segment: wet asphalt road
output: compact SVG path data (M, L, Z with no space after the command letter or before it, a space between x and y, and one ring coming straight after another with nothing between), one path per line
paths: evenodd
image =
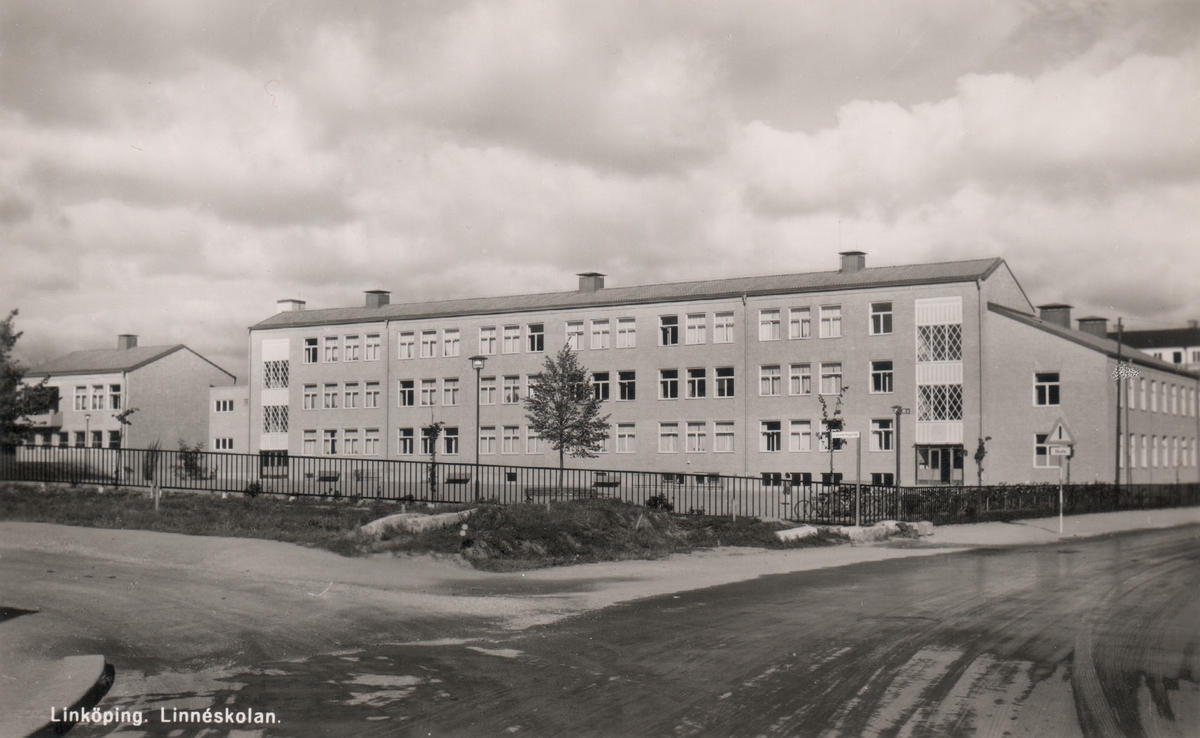
M1200 735L1197 644L1200 634L1200 528L1192 527L1038 546L959 553L784 575L621 605L531 630L457 642L379 646L266 665L213 684L212 703L274 710L284 724L266 735L494 735L1073 736Z

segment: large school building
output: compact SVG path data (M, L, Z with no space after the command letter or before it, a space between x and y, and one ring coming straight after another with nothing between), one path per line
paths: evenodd
M1197 481L1198 375L1108 340L1104 318L1084 318L1073 328L1068 305L1033 306L1002 258L869 268L863 252L844 252L837 271L608 288L603 274L583 273L574 291L413 303L392 303L388 291L370 290L360 306L310 310L299 300L280 300L280 312L250 328L248 450L254 454L421 460L430 450L421 429L437 420L446 425L436 450L442 460L479 463L553 467L558 456L530 431L522 401L546 357L568 344L589 371L610 423L610 436L596 459L571 459L571 466L598 469L762 476L767 479L818 480L831 470L853 479L857 460L854 440L830 454L824 429L840 403L842 430L860 433L862 478L886 485L1057 482L1064 458L1052 450L1060 439L1071 441L1070 481ZM982 473L975 459L982 438Z

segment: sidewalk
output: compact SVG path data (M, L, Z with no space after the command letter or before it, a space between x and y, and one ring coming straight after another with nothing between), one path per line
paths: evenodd
M90 710L100 702L113 682L113 669L98 655L68 657L54 661L23 659L6 652L3 664L0 668L0 738L24 738L28 736L43 736L61 735L68 722L84 722L71 719L73 711Z
M1059 535L1059 517L1051 517L1003 522L943 526L935 528L934 535L928 539L931 544L961 546L988 546L1050 543L1065 538L1084 538L1125 531L1159 529L1200 523L1200 507L1115 512L1068 516L1063 517L1063 534Z

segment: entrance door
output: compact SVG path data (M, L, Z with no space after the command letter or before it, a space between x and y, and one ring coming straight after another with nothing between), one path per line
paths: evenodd
M929 446L917 448L917 484L956 484L961 485L963 481L963 467L964 451L961 446Z

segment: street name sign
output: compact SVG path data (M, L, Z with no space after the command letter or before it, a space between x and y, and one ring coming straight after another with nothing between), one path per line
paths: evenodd
M832 433L832 438L837 439L856 439L860 437L860 431L838 431Z
M1064 445L1056 445L1050 447L1050 456L1070 456L1072 452L1072 447Z

